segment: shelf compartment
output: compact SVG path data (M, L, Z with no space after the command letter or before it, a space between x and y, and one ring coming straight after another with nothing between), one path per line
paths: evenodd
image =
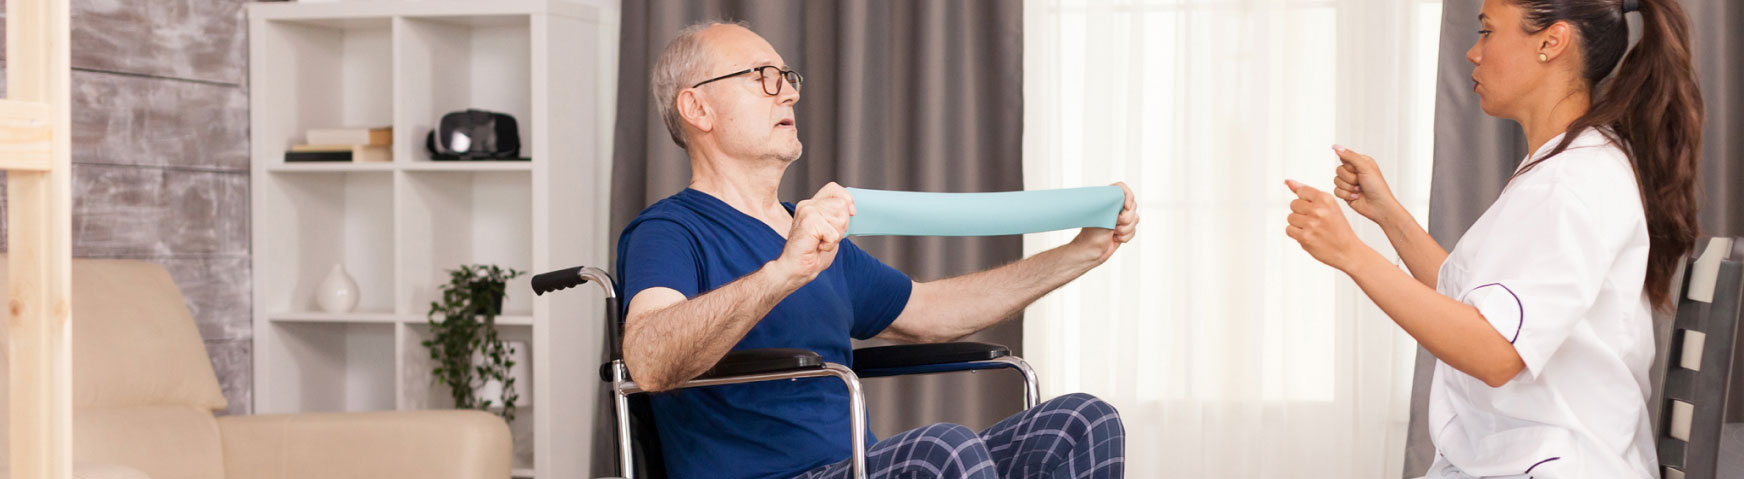
M256 59L273 57L274 61L260 61L251 78L250 89L263 94L251 95L254 119L253 146L257 159L278 158L292 145L305 142L305 132L311 128L376 127L393 125L394 100L392 22L387 18L339 18L335 19L253 20L251 31L251 56Z
M281 313L267 314L267 320L274 322L297 323L344 323L389 324L400 323L421 325L428 323L428 317L420 315L400 315L389 312L365 312L333 313L306 311L294 311ZM531 326L534 318L530 315L520 314L516 315L501 315L496 318L496 323L500 326Z
M383 172L395 169L395 165L388 163L366 163L334 162L280 163L268 166L267 171L275 173L339 173L362 172Z
M264 405L268 412L339 412L390 411L395 409L394 354L395 326L391 324L299 323L272 323L274 334L269 335L270 343L256 353L272 355L267 361L275 370L270 372L276 379L271 404Z
M464 172L506 172L521 171L530 172L534 166L528 161L468 161L452 162L418 161L420 162L388 163L316 162L300 163L282 163L272 164L265 169L269 172L279 174L377 172L401 170L410 171Z
M409 171L444 171L467 172L518 171L532 171L532 162L524 161L463 161L455 162L417 161L404 164L402 169Z
M300 312L287 312L268 315L269 321L278 322L301 323L370 323L391 324L401 322L408 322L415 318L393 314L391 311L381 312L364 312L334 313L304 311Z
M430 359L429 350L421 343L434 337L427 323L416 323L403 325L403 333L399 344L402 360L397 380L400 388L399 408L403 410L448 409L454 406L447 387L436 382L432 372L436 363ZM521 398L515 423L530 421L533 416L531 408L533 395L532 363L527 363L526 367L527 377L517 383L518 394ZM528 348L532 347L532 326L498 323L499 337L506 341L519 341ZM533 351L528 349L527 359L531 360Z
M356 310L367 312L394 312L395 292L393 218L394 211L393 176L387 172L358 172L354 173L318 173L290 175L269 175L256 183L263 201L256 213L257 230L255 263L265 274L257 286L262 289L256 309L286 312L317 311L315 296L319 285L335 264L341 264L359 287L359 301Z
M423 171L406 173L403 177L401 234L406 240L399 245L406 278L400 284L406 310L421 313L428 311L430 303L440 297L439 287L448 281L448 271L465 264L493 264L529 273L508 282L504 307L504 316L531 317L533 295L530 287L533 241L531 190L531 175L526 171L495 172Z
M533 136L531 17L527 15L490 15L465 17L429 16L399 18L395 20L399 54L396 59L401 75L396 79L404 100L395 119L402 128L396 131L397 157L411 163L432 163L424 146L427 135L445 113L469 109L482 109L508 114L516 119L522 146L521 157L529 157L536 140Z

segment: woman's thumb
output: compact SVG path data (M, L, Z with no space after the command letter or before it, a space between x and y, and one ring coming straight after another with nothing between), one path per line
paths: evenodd
M1332 147L1340 159L1343 164L1350 166L1354 172L1365 174L1372 173L1373 165L1371 161L1363 161L1367 158L1359 153L1339 145L1334 144Z

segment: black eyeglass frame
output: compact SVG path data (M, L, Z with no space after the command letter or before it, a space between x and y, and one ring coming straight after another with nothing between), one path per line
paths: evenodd
M803 82L803 75L793 70L781 70L778 66L766 65L751 68L705 80L695 84L690 88L696 88L709 83L755 72L759 74L759 79L766 94L773 96L780 95L782 88L782 84L791 83L798 92ZM779 74L779 80L776 84L775 91L770 91L768 86L766 69L775 69Z

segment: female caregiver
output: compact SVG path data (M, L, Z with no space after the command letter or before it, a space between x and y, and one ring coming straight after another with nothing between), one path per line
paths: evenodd
M1658 469L1647 410L1648 370L1654 356L1650 310L1672 306L1670 284L1681 256L1691 248L1697 233L1695 189L1703 111L1691 64L1687 17L1675 0L1484 0L1477 43L1466 53L1484 112L1519 122L1533 153L1522 161L1500 196L1449 253L1443 251L1394 198L1372 159L1339 147L1335 195L1384 230L1416 281L1357 239L1332 195L1289 181L1296 194L1285 231L1313 257L1348 274L1377 305L1439 360L1433 378L1428 429L1439 451L1428 477L1657 478ZM1626 13L1639 10L1646 31L1629 54Z

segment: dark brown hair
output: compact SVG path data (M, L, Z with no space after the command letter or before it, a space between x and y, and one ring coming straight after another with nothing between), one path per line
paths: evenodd
M1598 92L1588 112L1570 124L1566 134L1545 160L1566 150L1579 132L1596 127L1627 151L1639 184L1650 238L1650 250L1644 288L1653 306L1664 310L1672 305L1670 283L1684 254L1692 248L1699 231L1697 212L1697 185L1704 109L1691 58L1688 17L1676 0L1636 0L1644 30L1637 46L1628 51L1628 29L1622 0L1508 0L1524 9L1524 27L1534 34L1558 22L1566 22L1575 30L1583 61L1583 77L1589 90ZM1521 169L1529 169L1542 159Z

